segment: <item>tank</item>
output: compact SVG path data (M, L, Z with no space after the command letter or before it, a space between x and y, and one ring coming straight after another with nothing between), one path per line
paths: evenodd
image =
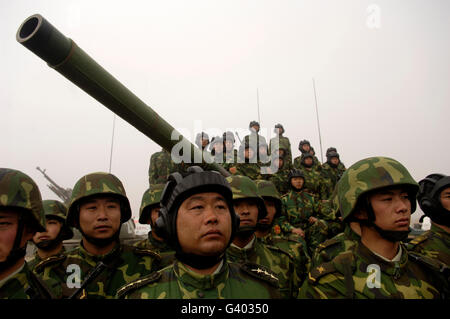
M184 150L190 150L191 163L196 159L203 159L203 162L211 163L209 167L220 172L225 176L230 176L229 172L213 161L209 154L204 154L147 105L123 85L79 47L72 39L68 38L60 32L50 23L38 13L26 19L19 28L16 34L16 40L46 62L51 67L98 101L166 150L170 152L175 145ZM178 153L173 155L179 159Z

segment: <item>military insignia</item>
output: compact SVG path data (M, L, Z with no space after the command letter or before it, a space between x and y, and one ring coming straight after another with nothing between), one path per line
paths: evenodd
M322 274L325 270L322 266L318 266L320 267L317 267L317 272L318 270L319 274Z
M273 228L275 234L278 235L281 233L281 227L279 225L275 225Z
M51 256L45 259L40 262L35 266L34 271L36 273L40 273L45 267L62 261L66 259L66 255L64 255L60 254L62 255Z
M241 264L241 269L242 269L247 273L253 276L254 277L261 279L267 282L276 287L279 287L279 280L275 273L261 265L250 263L246 262L248 263Z
M152 273L139 279L129 283L123 286L117 290L117 298L123 298L125 294L127 294L132 291L140 288L148 284L150 284L157 281L161 278L162 275L160 271L156 271Z

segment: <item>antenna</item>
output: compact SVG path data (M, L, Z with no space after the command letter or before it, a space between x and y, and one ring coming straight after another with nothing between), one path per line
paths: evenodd
M113 123L112 138L111 143L110 160L109 169L109 173L111 173L112 160L113 150L114 138L115 128L116 114L114 114Z
M258 122L261 126L260 115L259 100L259 91L257 87L257 106L258 118Z
M323 157L322 144L321 135L320 126L318 110L317 97L316 91L315 82L314 78L312 78L314 91L315 100L316 112L317 121L319 137L320 146L321 156L321 161L323 164Z

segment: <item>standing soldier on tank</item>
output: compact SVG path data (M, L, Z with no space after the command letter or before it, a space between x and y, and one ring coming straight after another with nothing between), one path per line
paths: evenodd
M161 197L165 184L155 184L143 194L140 211L139 223L144 225L148 224L152 227L148 234L148 238L134 244L134 246L145 249L148 249L158 253L161 257L161 261L158 268L163 268L172 263L173 262L175 253L165 240L159 236L157 234L154 230L156 221L159 216L160 210L160 203Z
M257 221L255 236L264 244L278 247L283 250L290 253L294 260L296 267L296 271L301 285L307 273L310 260L307 249L306 242L298 236L289 236L283 237L281 231L280 227L277 223L277 219L281 217L282 213L282 204L280 195L272 182L264 180L256 180L258 195L263 198L266 207L267 215Z
M31 270L42 261L48 257L61 255L64 251L63 244L63 240L67 240L73 238L73 232L66 222L67 208L62 202L55 200L44 200L43 204L46 222L46 232L37 232L32 239L37 248L34 258L28 262Z
M255 233L257 221L263 219L267 213L263 199L257 194L257 187L254 181L244 176L233 175L227 178L233 192L233 203L235 212L240 218L239 228L235 237L231 245L227 250L227 254L230 259L235 262L242 263L249 262L261 265L273 271L279 279L280 289L282 298L291 298L296 297L299 286L299 280L293 257L287 252L275 246L266 245L256 239Z
M256 152L246 141L240 145L239 155L240 157L239 161L236 165L235 175L241 175L246 176L253 180L261 179L261 168L257 161Z
M210 153L214 160L214 162L222 166L223 166L225 155L223 151L224 149L223 141L221 137L217 136L212 138L210 145Z
M250 121L249 126L250 134L245 136L242 142L247 145L251 145L256 151L257 149L256 155L257 161L260 161L259 148L260 145L267 145L266 138L260 135L259 136L260 126L259 122L255 121Z
M299 142L299 144L298 148L301 153L301 155L295 158L294 161L294 166L295 168L299 168L299 167L304 155L308 154L312 155L313 159L311 166L314 170L319 171L320 171L320 163L315 155L310 153L312 147L311 146L309 141L307 140L303 140Z
M176 259L173 264L127 285L118 290L117 298L138 299L154 299L158 298L177 299L195 299L199 298L216 299L223 299L256 298L260 299L279 298L278 280L273 272L261 266L249 263L239 264L229 262L225 253L239 227L239 219L236 215L233 208L233 196L230 186L223 176L213 171L203 171L200 167L193 166L188 169L186 177L178 173L171 174L162 195L161 206L161 214L156 223L156 230L170 245L176 252Z
M169 175L177 170L177 165L173 161L171 157L171 153L167 151L163 148L160 152L156 152L151 156L149 168L149 186L157 184L165 183Z
M450 269L450 176L446 176L441 174L431 174L419 182L420 188L419 187L418 201L422 210L431 220L431 229L423 234L410 241L407 246L410 251L417 252L430 257L435 258L443 263Z
M321 175L322 175L324 185L322 193L322 199L329 199L333 192L336 184L342 175L344 171L338 168L340 161L338 152L332 151L328 151L327 154L327 162L322 165Z
M323 179L321 175L318 171L313 168L314 163L314 159L312 155L308 153L305 153L295 159L294 168L302 171L304 175L305 179L304 191L308 192L308 193L313 195L317 201L327 194L327 190L325 187ZM296 160L300 158L300 161Z
M73 189L72 195L68 210L67 223L79 230L82 235L82 239L78 247L59 258L48 258L35 268L36 272L43 275L44 279L48 277L58 280L62 287L64 297L84 299L101 299L114 298L118 288L133 280L151 273L159 267L160 256L151 250L119 244L120 226L131 218L131 208L122 183L117 177L111 174L98 172L86 175L77 181Z
M45 231L45 222L44 211L40 192L35 182L27 175L19 171L7 168L0 168L0 299L53 299L55 296L50 289L58 289L58 284L48 286L50 281L44 283L42 279L32 272L25 261L26 248L27 242L33 238L34 234L38 231Z
M265 179L272 182L281 195L285 195L289 191L289 187L287 183L288 178L290 170L287 168L287 164L285 162L285 157L279 156L279 152L278 153L276 149L271 156L272 158L271 167L264 167L265 170L262 176ZM272 172L272 166L275 169Z
M372 157L357 162L347 170L337 184L339 206L344 222L357 221L361 227L361 240L348 250L340 254L330 262L319 265L311 270L299 293L299 298L341 298L374 299L381 298L404 299L440 298L447 293L446 282L439 273L440 265L433 260L418 254L409 253L401 242L408 237L411 213L416 209L416 195L419 187L404 166L396 160L384 157Z
M235 173L236 168L235 167L237 163L238 161L238 153L236 149L234 147L235 143L235 139L234 134L230 131L228 131L223 133L223 142L224 148L225 160L223 164L223 167L231 173ZM230 168L234 167L233 169Z
M269 147L269 154L273 154L272 153L274 149L283 150L284 154L280 155L285 158L285 166L289 169L291 169L292 165L292 158L291 145L288 137L283 136L284 132L285 132L284 127L280 124L276 124L274 128L274 133L275 131L276 136L270 140Z

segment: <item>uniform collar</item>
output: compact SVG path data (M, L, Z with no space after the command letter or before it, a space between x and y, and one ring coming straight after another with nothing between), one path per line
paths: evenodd
M179 261L176 261L174 265L174 272L177 278L186 285L194 287L196 289L212 289L216 287L227 279L229 274L229 267L225 257L219 266L213 274L206 275L200 274L190 269Z
M83 247L82 242L81 242L79 246L79 253L83 259L94 266L100 261L102 261L108 264L115 259L121 255L122 251L122 247L118 242L111 251L106 254L102 255L94 255L90 253Z
M357 248L357 254L362 258L365 263L370 264L375 264L379 266L382 272L392 276L399 277L404 272L407 265L408 258L408 254L406 249L402 243L399 249L400 257L398 261L389 261L386 259L375 253L368 248L361 242L359 242Z

